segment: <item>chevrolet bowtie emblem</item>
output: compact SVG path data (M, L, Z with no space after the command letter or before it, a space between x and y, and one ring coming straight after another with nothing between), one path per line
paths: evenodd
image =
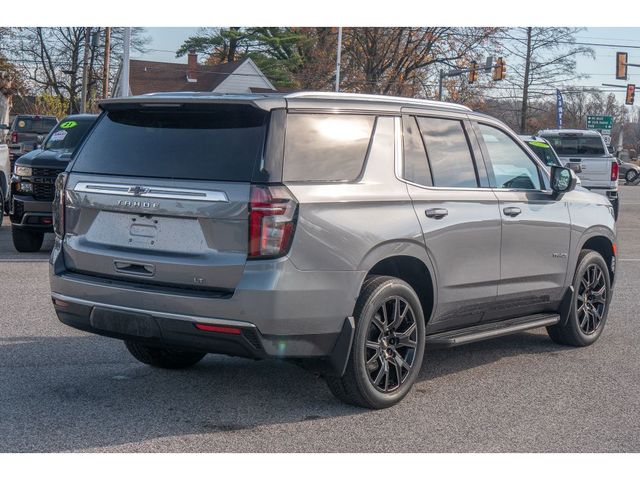
M138 186L133 186L128 189L128 193L132 194L134 196L140 196L144 194L149 193L150 189L146 187Z

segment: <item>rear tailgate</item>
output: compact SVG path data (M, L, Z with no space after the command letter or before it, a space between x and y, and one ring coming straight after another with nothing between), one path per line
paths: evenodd
M63 249L66 269L82 274L170 287L224 291L234 290L245 267L248 245L248 208L251 178L261 157L268 113L251 107L228 105L223 107L123 108L104 114L89 135L73 163L67 187L66 232Z

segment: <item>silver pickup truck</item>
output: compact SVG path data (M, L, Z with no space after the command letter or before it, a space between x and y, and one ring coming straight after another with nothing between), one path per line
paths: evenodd
M618 184L619 166L614 156L610 154L600 133L592 130L566 129L550 129L541 131L537 134L546 139L553 147L558 155L561 162L564 166L581 167L576 170L581 181L581 186L607 197L610 201L614 210L616 220L618 215Z

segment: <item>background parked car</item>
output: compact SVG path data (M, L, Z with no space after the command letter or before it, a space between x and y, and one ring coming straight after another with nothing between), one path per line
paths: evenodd
M624 161L618 158L619 172L619 179L625 179L626 181L630 181L634 178L636 174L640 174L640 167L636 164Z
M575 163L581 166L580 178L582 186L594 192L604 196L611 202L617 219L619 207L618 184L619 166L617 160L609 151L600 133L592 130L570 129L541 130L538 135L550 142L558 155L561 162L567 166Z
M67 116L52 130L43 143L42 148L34 150L19 157L15 163L12 184L12 195L10 216L12 225L12 235L14 247L20 252L32 252L41 249L45 233L53 231L51 212L51 204L54 198L55 188L55 181L59 173L64 171L75 149L96 119L97 115L82 114Z
M20 156L36 148L41 144L45 137L58 122L56 116L24 115L18 115L13 118L6 140L9 148L10 161L12 166Z

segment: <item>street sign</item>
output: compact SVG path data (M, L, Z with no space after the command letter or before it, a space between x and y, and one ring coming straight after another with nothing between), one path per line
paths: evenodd
M613 126L613 120L612 116L594 115L588 115L587 118L587 129L593 130L604 131L608 131L610 132Z

